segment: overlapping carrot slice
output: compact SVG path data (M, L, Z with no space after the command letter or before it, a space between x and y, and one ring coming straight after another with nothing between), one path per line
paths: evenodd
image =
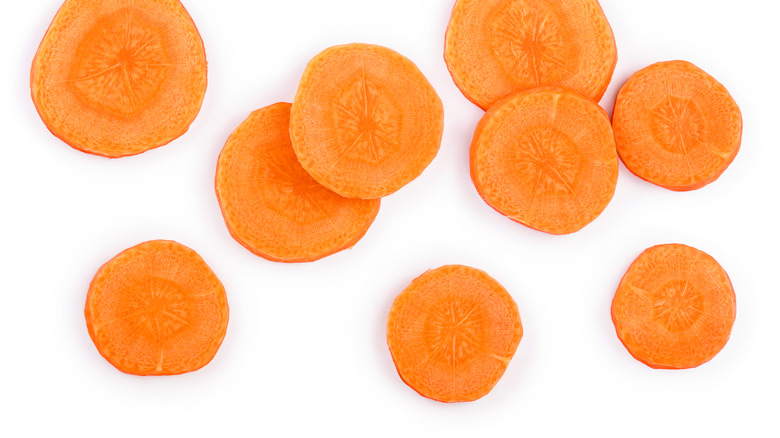
M455 4L446 34L444 57L454 82L467 98L485 110L505 96L527 89L543 86L560 86L574 90L596 101L601 99L611 79L617 60L616 46L611 28L597 0L458 0Z
M31 79L32 97L39 114L50 131L74 148L93 154L111 157L134 155L165 144L182 135L188 128L200 110L207 84L207 66L203 43L193 21L178 0L66 0L56 15L42 41L32 64Z
M422 396L444 402L462 402L476 400L489 393L503 375L521 340L523 332L517 305L509 294L497 281L481 270L459 265L448 265L426 272L411 283L393 302L387 321L387 342L400 378Z
M180 374L197 370L210 362L218 351L226 332L229 311L224 288L214 273L196 252L176 242L158 240L145 242L120 253L100 268L91 283L86 300L85 315L89 334L101 355L118 369L126 373L140 375L165 375Z
M252 252L273 261L294 262L312 261L353 246L366 232L378 213L380 200L349 199L332 192L315 181L300 165L292 148L289 133L291 103L278 103L253 112L231 135L219 157L215 185L225 222L233 237Z
M613 300L611 312L617 335L632 356L652 368L675 369L696 367L710 360L724 347L730 336L736 313L736 302L734 290L727 274L714 258L697 249L682 244L667 244L652 247L644 251L631 265L621 281Z
M293 103L290 129L294 149L302 166L322 185L343 196L352 198L375 199L391 194L420 175L437 154L443 133L443 106L434 89L416 66L408 59L393 50L380 46L356 43L328 48L313 58L306 67Z
M637 72L625 83L619 92L614 106L613 125L619 155L628 169L640 178L671 190L682 191L698 189L716 180L734 160L740 147L742 130L742 118L739 108L724 86L698 67L686 61L669 61L656 63Z
M555 88L542 88L523 92L504 99L489 109L477 125L471 147L471 177L480 195L490 206L513 220L535 229L553 234L567 234L580 230L601 214L613 196L618 176L618 160L609 119L604 110L587 98L566 90Z

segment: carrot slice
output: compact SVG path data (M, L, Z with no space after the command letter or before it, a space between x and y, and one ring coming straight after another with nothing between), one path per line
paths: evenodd
M448 265L426 272L411 283L393 302L387 321L387 341L394 362L401 379L422 396L443 402L457 402L474 401L488 394L501 378L514 354L523 335L522 326L517 306L511 296L497 281L481 270L461 265Z
M483 109L487 109L503 97L524 90L541 86L560 86L574 90L596 101L601 99L610 81L617 62L617 51L612 30L597 0L458 0L455 4L446 33L444 58L455 84L468 99Z
M637 176L651 183L676 191L685 191L698 189L716 180L734 160L740 147L742 128L742 118L739 108L724 86L698 67L686 61L669 61L656 63L637 72L620 89L614 106L613 125L618 152L626 167Z
M293 262L313 261L353 246L367 231L379 211L380 201L344 198L320 185L301 167L293 151L289 134L291 103L277 103L254 112L233 132L220 155L218 162L215 187L226 225L234 238L253 253L272 261Z
M618 161L610 121L604 110L587 98L569 91L553 88L541 88L523 92L506 98L489 109L477 125L471 147L471 176L477 190L486 203L502 214L517 222L538 230L553 234L567 234L580 230L601 214L614 194L618 172Z
M666 244L652 247L644 251L631 265L622 279L612 302L611 315L618 337L633 357L653 368L668 369L679 369L696 367L710 360L724 347L730 336L736 313L736 301L733 287L727 274L714 258L699 250L682 244Z
M113 158L137 154L164 145L184 134L200 110L207 84L207 67L203 43L193 21L178 0L66 0L54 18L41 43L32 65L31 78L32 97L39 115L52 133L74 148L89 153Z
M214 273L196 252L174 241L155 240L146 242L123 251L101 267L90 284L85 307L85 317L90 336L102 356L122 372L138 375L172 375L194 371L206 365L213 359L224 338L228 322L228 306L224 288Z
M443 129L443 106L434 89L416 66L408 59L393 50L380 46L364 44L349 44L329 48L314 57L306 67L293 103L291 119L291 132L293 147L303 167L322 185L345 197L369 199L379 198L393 193L420 175L437 154L441 141Z

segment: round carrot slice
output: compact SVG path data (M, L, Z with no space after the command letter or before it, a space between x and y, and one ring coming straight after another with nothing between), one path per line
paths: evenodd
M443 106L434 89L416 66L408 59L393 50L379 46L363 44L349 44L329 48L314 57L306 67L293 103L290 128L294 150L302 166L322 185L343 196L353 198L376 199L393 193L420 175L437 154L441 141L443 129Z
M601 214L614 194L618 172L618 161L610 122L607 113L592 101L576 93L554 88L543 88L526 91L504 99L492 107L478 123L471 146L471 177L481 197L497 211L526 226L552 234L567 234L580 230Z
M623 162L630 171L642 179L665 188L678 191L695 190L715 181L733 161L740 147L742 128L742 118L739 108L724 86L698 67L686 61L669 61L656 63L637 72L620 89L614 106L613 125L618 152Z
M712 359L725 345L729 338L736 314L736 304L734 290L727 274L714 258L699 250L680 244L666 244L652 247L644 251L631 265L621 281L612 303L611 314L618 337L633 357L653 368L670 369L679 369L696 367Z
M444 57L455 84L468 99L483 109L487 109L502 98L519 91L542 86L560 86L574 90L596 101L601 99L610 81L617 62L617 51L612 30L597 0L457 0L446 32Z
M213 359L224 338L228 322L228 306L224 288L214 273L196 252L176 242L157 240L143 243L123 251L101 267L92 281L87 295L85 314L89 334L101 355L122 372L138 375L172 375L194 371L206 365Z
M426 272L411 283L393 302L388 318L387 329L387 341L394 362L401 379L422 396L443 402L462 402L476 400L488 394L501 378L516 350L523 334L518 308L511 296L497 281L481 270L459 265L448 265Z
M365 234L378 213L380 200L346 199L320 185L301 167L293 151L289 135L290 103L278 103L253 112L231 135L219 157L215 184L217 195L227 227L234 238L253 253L273 261L290 262L303 262L316 260L352 246Z
M56 15L41 43L32 65L31 80L32 97L39 114L51 132L74 148L89 153L113 158L137 154L168 143L184 133L199 112L207 84L207 67L203 43L193 21L178 0L66 0Z

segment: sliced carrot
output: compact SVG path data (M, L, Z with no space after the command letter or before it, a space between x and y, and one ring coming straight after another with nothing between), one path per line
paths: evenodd
M477 125L471 147L471 176L477 190L486 203L511 219L532 228L552 234L567 234L580 230L601 214L614 194L618 172L618 161L610 121L604 110L584 96L558 88L541 88L523 92L506 98L489 109Z
M224 338L228 322L228 306L224 288L214 273L197 253L189 248L172 241L157 240L146 242L123 251L100 268L92 281L87 295L85 314L89 334L101 355L122 372L138 375L172 375L194 371L206 365L213 359Z
M740 147L742 128L742 118L739 108L724 86L698 67L686 61L670 61L656 63L637 72L620 89L614 106L613 125L619 155L628 169L640 178L668 189L679 191L695 190L715 181L733 161Z
M696 367L710 360L724 347L730 336L736 313L736 302L733 287L727 274L714 258L699 250L680 244L667 244L652 247L644 251L631 265L621 281L612 303L611 312L617 335L632 356L652 368L677 369Z
M387 321L387 341L394 362L401 379L422 396L443 402L462 402L476 400L488 394L501 378L514 354L523 335L522 326L517 306L511 296L497 281L481 270L459 265L448 265L426 272L411 283L393 302Z
M278 103L253 112L231 135L219 157L215 185L218 198L227 227L234 238L252 252L273 261L292 262L312 261L353 246L366 232L378 213L380 201L344 198L320 185L301 167L293 151L289 134L291 103Z
M612 30L597 0L459 0L455 3L445 37L445 61L456 85L469 100L483 109L488 108L503 97L524 90L541 86L560 86L574 90L596 101L601 99L611 79L617 60L617 51Z
M193 21L178 0L66 0L54 18L41 43L32 65L31 78L32 97L41 118L52 133L74 148L88 153L110 157L119 157L137 154L168 143L183 134L194 120L200 109L207 85L207 67L203 43Z
M314 57L306 67L293 103L291 121L291 132L293 147L302 165L320 184L345 197L369 199L379 198L393 193L420 175L437 154L441 141L443 129L443 106L434 89L416 66L408 59L393 50L379 46L363 44L349 44L329 48Z

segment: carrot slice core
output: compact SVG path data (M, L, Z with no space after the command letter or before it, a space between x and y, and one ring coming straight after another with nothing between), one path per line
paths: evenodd
M426 272L411 283L393 302L388 318L387 329L387 341L394 362L401 379L422 396L444 402L460 402L477 400L491 391L503 374L515 352L523 335L522 326L516 303L499 283L481 270L459 265L448 265Z
M344 197L370 199L379 198L393 193L420 175L437 154L441 141L443 129L443 106L434 89L416 66L408 59L393 50L379 46L356 43L329 48L314 57L306 67L293 103L290 129L294 149L302 166L321 184Z
M32 64L31 79L32 97L40 116L50 131L74 148L88 153L110 157L119 157L137 154L168 143L185 132L200 110L207 84L207 67L203 43L193 21L178 0L66 0L54 18L41 43Z
M652 368L679 369L696 367L710 360L724 347L730 336L736 313L736 298L729 277L715 259L700 250L680 244L667 244L652 247L644 251L631 265L622 279L612 302L611 314L618 337L631 355Z
M686 61L668 61L654 64L635 73L620 89L614 106L613 123L618 152L623 162L630 171L642 179L671 190L680 191L695 190L715 181L735 159L740 147L742 131L742 118L739 108L724 86L698 67Z
M454 82L467 98L485 110L504 97L523 90L544 86L560 86L574 90L596 101L601 99L611 79L617 60L617 53L613 33L597 0L457 0L446 32L444 57Z
M228 306L224 288L214 273L196 252L176 242L157 240L143 243L122 252L102 266L90 284L85 307L85 317L90 336L101 355L119 370L129 374L142 375L168 375L185 373L197 370L209 363L216 354L225 335L228 321Z
M535 229L553 234L567 234L580 230L601 214L613 196L617 182L618 162L612 131L608 116L599 106L579 94L556 88L543 88L526 91L506 98L487 111L477 126L471 146L471 177L478 192L488 205L515 221Z
M313 261L353 246L366 232L378 213L380 201L344 198L320 185L301 167L292 148L289 133L290 103L278 103L253 112L230 136L218 160L215 187L226 225L234 238L252 252L273 261L294 262Z

